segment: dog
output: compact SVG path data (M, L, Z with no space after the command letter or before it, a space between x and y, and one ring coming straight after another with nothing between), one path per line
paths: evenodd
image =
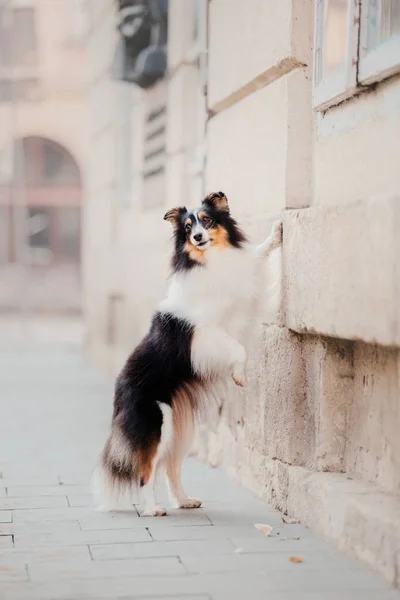
M198 209L189 212L185 207L173 208L163 218L172 224L174 235L174 250L172 260L172 273L166 295L154 315L147 335L130 356L116 381L111 431L101 456L96 478L104 509L112 509L120 492L140 486L143 500L143 516L164 516L167 510L157 504L154 489L156 473L160 466L165 467L169 492L173 506L187 509L200 507L201 501L187 497L181 483L181 466L191 447L196 415L216 392L219 383L231 380L239 387L245 386L246 349L245 344L254 315L254 307L258 296L260 259L266 257L282 243L282 223L274 223L270 237L259 246L253 248L231 215L226 195L220 192L207 195Z

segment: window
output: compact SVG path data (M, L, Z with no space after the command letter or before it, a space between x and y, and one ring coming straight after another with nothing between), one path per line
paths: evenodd
M0 63L4 66L28 66L37 64L37 42L35 24L35 13L33 8L16 8L11 10L6 7L0 8Z
M67 262L73 262L78 263L80 259L80 207L59 207L57 208L59 228L59 252L60 260Z
M144 133L144 158L143 165L144 171L143 175L144 183L144 204L145 208L152 208L164 202L164 193L166 149L166 122L167 112L166 105L163 104L156 107L147 114Z
M30 260L31 264L40 265L47 265L51 263L53 258L53 253L51 249L51 209L43 207L29 207L28 212L27 232L28 238L28 245Z
M314 65L314 82L313 107L319 109L324 109L349 97L360 87L383 79L400 71L400 0L316 0L315 6Z
M67 186L78 186L80 178L78 168L70 155L62 148L48 141L44 141L42 146L43 152L43 169L42 176L44 185Z
M80 259L80 208L61 206L57 207L29 206L27 220L27 243L31 265L44 266L59 263L78 264Z

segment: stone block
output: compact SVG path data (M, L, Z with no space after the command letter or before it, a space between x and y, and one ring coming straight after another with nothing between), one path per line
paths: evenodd
M56 578L59 580L78 579L88 579L92 580L100 578L106 578L110 577L114 578L125 577L150 576L157 572L157 576L165 575L181 575L185 573L184 568L177 557L164 557L160 558L155 558L102 561L93 561L88 564L76 565L74 564L70 566L66 563L59 565L42 565L34 564L29 567L30 579L34 582L38 582Z
M89 494L85 494L77 495L71 494L67 496L69 506L74 507L89 507L93 506L93 499L91 495Z
M39 546L70 546L96 544L114 544L136 542L150 542L151 538L146 528L142 527L138 527L133 529L119 529L82 531L77 522L72 522L77 525L76 529L58 529L51 531L41 531L35 532L29 531L24 525L24 530L14 534L15 544L16 548L21 549Z
M326 471L341 472L345 471L345 461L346 443L348 443L348 411L353 401L354 381L353 356L353 343L340 340L312 337L305 337L302 343L307 346L306 360L306 382L307 394L310 399L310 404L315 408L315 465L318 470Z
M285 510L291 515L299 518L303 523L335 544L337 548L360 560L394 584L399 585L398 576L398 541L400 537L400 504L397 496L377 491L374 486L351 480L340 474L324 473L314 473L306 469L283 466L287 472L288 484L283 502Z
M174 153L183 149L194 146L198 132L199 104L200 82L197 68L193 65L184 65L172 75L169 80L168 85L167 142L167 150L169 154Z
M400 205L397 198L327 208L317 207L285 213L284 222L283 265L285 276L285 322L288 327L299 332L317 333L347 339L357 339L385 345L400 345L400 277L400 240L398 233L400 222Z
M134 558L161 557L174 557L183 555L188 556L197 556L207 554L233 554L234 550L233 544L227 539L214 539L212 544L207 540L157 541L141 544L136 543L132 544L128 543L96 545L91 545L90 548L93 560L118 560Z
M42 509L49 508L68 507L66 496L61 496L58 495L54 496L39 496L16 498L9 497L2 499L1 504L4 509L20 510L23 509Z
M0 550L8 550L13 549L14 546L13 541L13 536L11 535L5 535L0 532Z
M102 17L101 15L91 33L88 49L88 53L90 82L93 83L101 77L108 75L108 71L111 66L115 51L117 38L116 22L112 14L115 8L108 0L100 0L104 6ZM98 10L95 10L93 14L98 15Z
M188 51L194 42L195 16L195 3L184 0L169 0L168 29L168 65L170 70L174 70L179 65L185 61Z
M346 470L349 474L375 484L380 488L396 494L400 492L400 384L399 380L400 366L400 351L395 349L356 343L354 347L354 392L348 408L347 440L345 462Z
M264 411L264 456L287 463L301 465L313 463L315 450L315 410L306 392L306 351L301 337L286 329L272 326L266 330L265 345L264 351L266 363L265 367L266 375L263 400L265 406Z
M180 557L188 573L227 573L234 571L245 572L246 574L255 572L268 573L277 571L285 572L289 579L300 569L306 572L310 572L315 575L329 562L330 568L339 573L343 570L357 569L357 565L347 557L331 551L324 552L319 550L304 550L301 555L304 561L300 566L291 562L292 552L283 550L274 552L249 554L237 553L231 556L227 555L195 557Z
M327 111L324 115L317 115L315 122L313 181L313 205L326 205L350 204L355 201L390 198L399 194L400 182L397 155L398 140L400 136L400 116L399 105L400 83L399 78L393 77L383 82L369 94L361 94L344 103Z
M55 485L51 486L41 485L11 485L7 486L8 496L13 498L43 496L55 496L59 495L64 496L70 494L89 494L89 485Z
M189 209L191 202L188 193L189 180L187 170L187 153L183 151L174 155L168 156L166 160L166 187L165 200L167 209L177 206L187 206ZM166 224L170 227L170 223Z
M305 0L298 2L286 0L277 3L272 0L256 0L250 4L238 2L233 3L228 0L216 0L209 4L209 104L211 108L216 104L237 90L286 59L290 59L295 63L308 63L310 59L310 49L312 45L312 2Z
M89 518L93 517L93 512L90 508L70 507L64 508L48 508L22 509L18 510L13 513L13 523L33 523L40 519L40 520L49 522L56 521L73 521L85 518ZM132 514L134 518L134 513L132 513Z
M278 211L285 207L286 190L287 112L286 79L282 78L212 118L208 124L207 141L206 190L223 190L228 196L232 210L238 217L255 217L264 213Z
M17 560L14 558L10 558L6 556L1 556L0 577L0 584L2 589L4 589L6 583L13 582L22 582L28 580L27 565L22 561Z

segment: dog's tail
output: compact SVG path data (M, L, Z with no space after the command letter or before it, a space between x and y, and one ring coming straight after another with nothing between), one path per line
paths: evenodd
M131 444L117 424L114 422L112 429L92 478L92 491L94 503L98 510L107 511L125 508L128 506L132 507L132 493L138 485L140 480L138 452Z

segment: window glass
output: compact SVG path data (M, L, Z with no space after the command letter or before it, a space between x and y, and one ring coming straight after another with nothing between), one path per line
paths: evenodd
M324 79L345 63L347 43L347 28L348 0L324 0L323 4L322 25L322 47L320 51L320 61L318 77L319 80Z
M400 0L367 0L368 11L367 32L367 40L366 47L367 51L377 47L380 44L396 34L400 34Z
M59 233L59 240L60 256L61 260L65 260L71 262L79 262L80 256L80 207L58 207Z
M35 26L35 13L33 8L16 8L11 10L7 7L0 7L0 64L7 65L34 65L37 61L37 42Z

